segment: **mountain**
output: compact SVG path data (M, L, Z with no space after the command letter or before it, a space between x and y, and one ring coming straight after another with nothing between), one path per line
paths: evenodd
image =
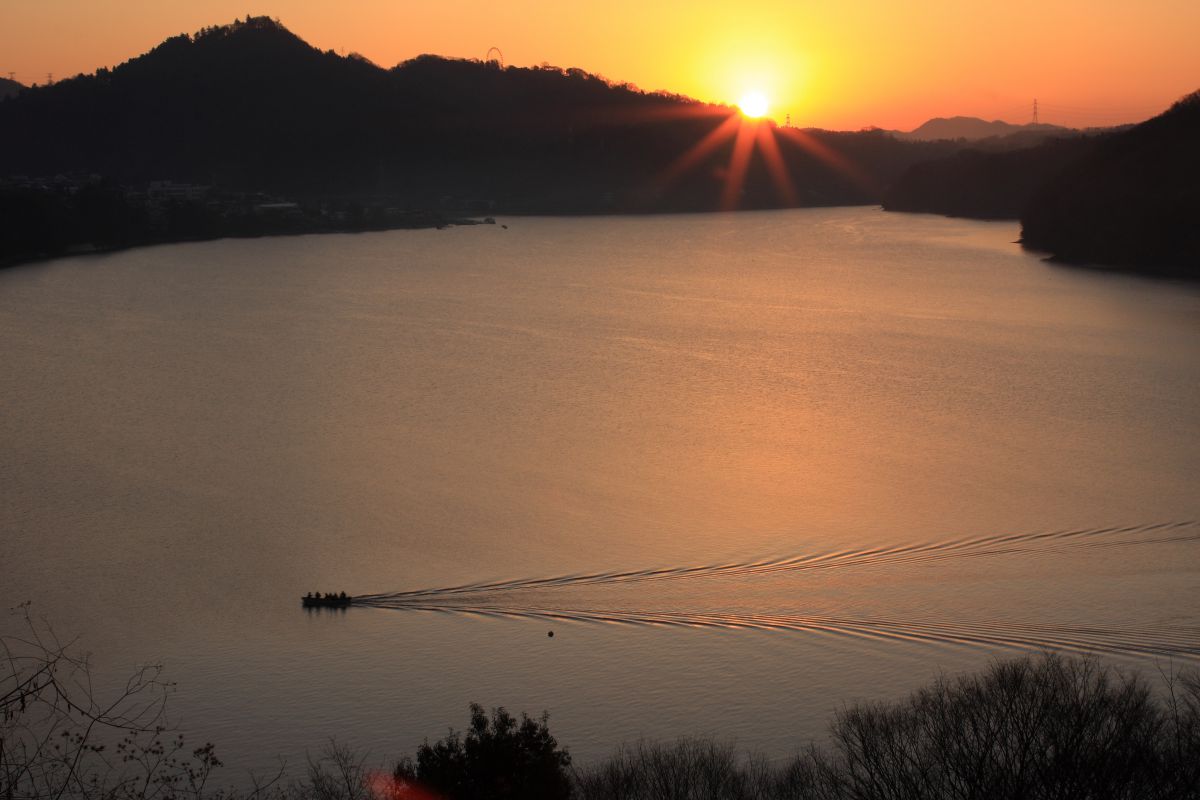
M1159 116L1103 140L1092 151L1049 180L1033 195L1021 215L1023 245L1050 252L1060 260L1114 266L1200 279L1200 121L1200 91L1187 96Z
M948 118L934 118L929 120L910 132L896 132L897 137L902 139L924 141L965 139L971 141L996 137L1006 137L1015 134L1027 134L1031 133L1045 135L1067 131L1069 129L1047 124L1030 124L1016 125L999 120L989 121L974 117L957 116Z
M16 81L4 78L0 78L0 101L10 96L15 95L20 91L26 87Z
M261 16L176 37L115 68L24 91L0 105L0 175L50 176L94 173L122 186L167 180L303 198L339 196L386 197L389 203L408 208L470 208L549 213L704 210L730 205L726 186L735 131L713 141L708 138L735 113L732 109L613 83L578 69L501 67L497 64L422 56L386 70L362 58L316 50L276 22ZM782 129L763 122L778 144L778 159L769 168L769 152L756 147L735 202L740 207L877 203L881 189L914 162L955 151L955 143L902 142L880 131L844 133ZM795 189L781 190L781 170Z

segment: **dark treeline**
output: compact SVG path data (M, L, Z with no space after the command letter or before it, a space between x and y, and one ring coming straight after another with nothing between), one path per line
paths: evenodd
M325 232L350 232L404 228L422 228L471 223L475 221L438 211L400 209L378 203L366 204L350 197L319 202L274 202L260 194L204 191L200 197L158 196L154 190L136 191L97 177L76 181L68 180L20 185L0 183L0 267L35 259L82 253L101 252L141 245L222 238Z
M497 64L423 56L386 70L358 57L318 51L270 19L255 19L169 39L146 54L114 68L25 91L0 104L0 176L95 173L122 185L168 180L285 195L383 195L410 206L435 207L448 198L463 206L479 201L498 211L573 212L718 209L733 136L681 175L664 176L668 167L734 112L730 109L614 83L576 69L501 67ZM883 132L829 133L809 132L810 137L858 166L850 173L788 137L778 137L781 155L798 188L795 202L781 198L760 154L753 158L739 207L877 202L879 190L912 163L957 149L955 143L904 143Z
M899 702L852 705L834 716L828 746L812 746L792 758L773 762L754 756L740 757L732 745L686 737L673 744L638 743L595 765L567 771L572 761L541 722L525 718L520 725L499 708L490 721L478 706L472 707L472 723L464 740L457 734L419 749L417 761L403 760L395 770L392 798L443 797L452 800L514 800L527 798L599 800L961 800L1005 799L1188 800L1200 797L1200 681L1194 673L1173 679L1158 696L1137 676L1120 674L1093 661L1047 655L996 663L982 674L940 679Z
M1129 129L1100 134L1050 139L1030 148L1006 152L987 152L975 148L913 166L885 193L884 206L887 210L929 212L968 217L1021 219L1023 244L1047 252L1064 261L1102 265L1194 278L1200 277L1200 100L1200 92L1181 100L1165 113Z
M1095 136L1075 136L1047 139L1031 147L1002 151L986 150L975 145L952 155L912 165L885 193L882 204L886 210L939 214L984 219L1017 219L1028 205L1035 193L1051 178L1089 153L1105 135Z
M648 93L571 68L501 68L499 64L423 56L386 70L360 57L318 51L267 17L250 19L172 38L145 54L113 69L29 89L0 102L0 178L30 206L23 231L57 231L68 241L48 241L41 250L99 243L71 239L87 228L116 240L153 240L171 236L160 219L152 232L138 222L140 211L115 197L116 189L135 194L152 181L209 187L223 193L259 193L313 207L357 202L367 208L483 213L613 213L876 203L885 186L913 163L952 152L963 145L952 142L902 142L882 131L843 133L781 129L765 122L794 191L783 192L760 147L755 147L741 191L731 201L725 190L736 127L727 125L718 143L681 168L682 156L729 120L734 110L661 93ZM108 205L94 191L77 201L47 188L47 179L62 175L75 185L100 182L112 189ZM207 220L185 224L190 238L236 233L228 203ZM205 217L202 209L175 210L176 216ZM82 212L104 206L94 219Z

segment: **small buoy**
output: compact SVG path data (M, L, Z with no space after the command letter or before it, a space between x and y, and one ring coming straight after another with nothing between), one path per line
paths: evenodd
M548 637L553 638L554 636L554 632L553 630L549 630L547 635Z

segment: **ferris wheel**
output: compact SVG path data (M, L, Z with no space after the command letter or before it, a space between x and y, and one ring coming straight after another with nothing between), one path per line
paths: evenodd
M490 47L486 54L484 61L485 64L497 63L500 69L504 69L504 62L503 55L500 49L496 47Z

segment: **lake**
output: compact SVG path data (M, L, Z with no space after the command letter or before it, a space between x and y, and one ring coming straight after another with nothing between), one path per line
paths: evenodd
M585 764L634 739L711 733L777 759L822 736L831 714L848 702L896 699L938 674L977 669L996 657L1056 647L1147 671L1200 662L1200 296L1197 286L1053 266L1019 248L1017 225L847 209L625 218L504 218L498 226L178 244L0 271L0 486L0 602L28 601L64 635L79 634L106 686L138 663L160 660L177 686L169 712L192 742L215 741L229 783L284 756L294 768L333 736L385 762L466 723L469 701L550 716L551 731ZM346 612L302 611L299 596L314 589L371 596Z

